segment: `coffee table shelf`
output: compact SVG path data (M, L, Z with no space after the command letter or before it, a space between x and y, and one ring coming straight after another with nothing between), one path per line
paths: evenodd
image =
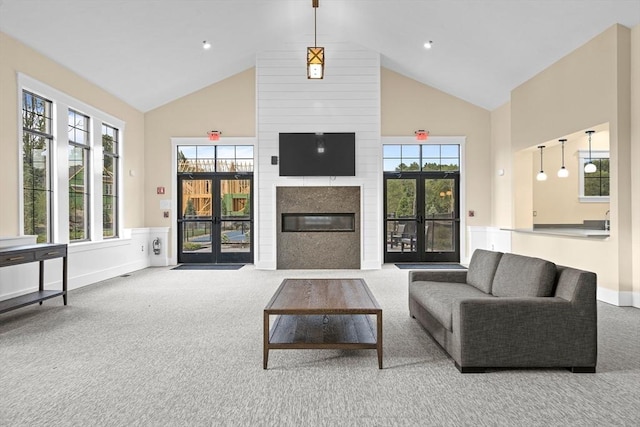
M376 349L377 343L375 325L369 316L365 315L279 315L271 328L269 344L272 349L298 348L309 348Z

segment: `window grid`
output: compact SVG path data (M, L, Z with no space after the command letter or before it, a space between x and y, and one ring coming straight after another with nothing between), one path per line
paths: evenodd
M52 221L51 202L53 193L51 185L51 150L53 138L52 131L52 112L53 102L27 91L23 91L22 98L22 122L23 126L22 147L23 179L23 211L24 235L36 235L38 243L51 242L51 225Z
M456 144L385 144L383 147L383 172L435 171L446 171L459 172L460 166L460 146Z
M94 148L102 145L100 125L108 122L113 129L106 131L106 135L112 137L107 156L117 158L110 177L109 194L118 197L121 182L117 174L121 160L118 156L121 146L124 122L25 75L18 73L18 81L21 92L19 108L22 115L23 133L19 148L22 154L20 165L22 183L21 212L22 233L36 235L38 242L51 242L56 241L73 243L89 240L104 241L102 217L103 196L99 181L93 181L104 167L104 157L96 158ZM113 237L118 237L120 225L118 199L110 202L114 216L109 218L111 223L107 225ZM63 193L53 193L59 188Z
M591 161L597 168L596 172L590 173L584 173L584 197L606 197L610 196L609 187L609 158L592 158Z
M68 180L69 198L69 241L80 241L89 239L90 195L89 191L90 163L90 135L89 130L90 118L76 111L69 109L68 114L68 158L69 176Z
M118 193L118 185L119 173L118 169L119 149L119 129L103 123L102 128L103 168L102 167L103 223L103 237L108 238L113 238L118 237L118 204L119 200Z
M185 145L177 146L177 169L178 173L206 173L217 172L221 173L226 172L253 172L254 161L253 158L253 147L248 145L199 145L195 146Z

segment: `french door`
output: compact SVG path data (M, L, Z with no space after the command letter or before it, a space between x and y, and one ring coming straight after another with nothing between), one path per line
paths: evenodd
M404 172L402 173L384 173L384 192L385 204L384 208L385 262L460 262L459 174L448 172Z
M178 176L178 263L253 263L253 236L252 229L253 223L252 194L253 176L246 174L238 175L222 173L183 174Z

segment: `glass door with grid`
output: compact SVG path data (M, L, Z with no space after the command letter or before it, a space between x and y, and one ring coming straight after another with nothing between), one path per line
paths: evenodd
M221 146L180 146L178 160L178 263L253 263L253 211L252 207L253 201L252 147Z
M385 243L384 262L459 262L460 258L459 177L459 145L424 145L384 145L384 152L384 227Z

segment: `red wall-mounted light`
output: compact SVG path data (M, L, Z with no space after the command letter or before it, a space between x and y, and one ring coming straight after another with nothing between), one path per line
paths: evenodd
M207 132L210 141L218 141L220 138L220 134L221 136L222 132L214 130Z
M417 130L416 132L415 130L416 139L420 141L426 141L430 132L423 130Z

